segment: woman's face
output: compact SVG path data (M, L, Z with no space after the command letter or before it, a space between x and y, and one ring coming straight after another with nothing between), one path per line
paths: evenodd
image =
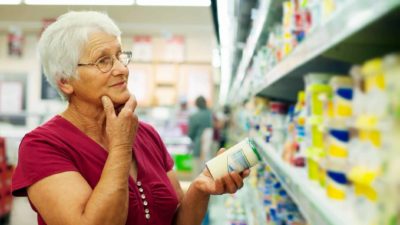
M97 66L93 65L78 66L79 78L70 80L74 90L71 97L73 98L77 98L81 101L96 105L101 105L101 97L105 95L109 97L113 101L115 106L123 104L128 100L130 94L127 88L127 84L129 72L127 67L126 67L117 59L119 54L122 51L120 43L116 37L102 32L98 32L89 36L89 40L84 47L83 53L79 61L80 64L96 63L104 57L112 56L114 60L114 64L111 70L107 72L100 71Z

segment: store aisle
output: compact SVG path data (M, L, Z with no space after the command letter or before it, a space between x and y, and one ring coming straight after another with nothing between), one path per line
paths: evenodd
M23 198L19 197L18 198L14 198L13 204L13 208L11 212L10 224L8 225L37 225L36 213L32 210L30 206L27 198Z

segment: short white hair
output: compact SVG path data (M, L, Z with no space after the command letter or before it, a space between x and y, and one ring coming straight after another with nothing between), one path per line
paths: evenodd
M76 72L78 62L83 52L84 45L88 40L90 34L94 32L103 32L115 36L120 40L121 31L110 17L103 13L92 11L72 11L62 15L43 32L39 41L38 48L43 70L48 82L52 85L65 100L67 97L58 87L57 82L61 79L66 79L79 76Z

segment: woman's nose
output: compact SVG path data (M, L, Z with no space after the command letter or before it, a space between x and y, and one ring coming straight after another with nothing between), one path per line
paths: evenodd
M112 70L112 75L114 76L123 75L127 75L128 73L128 67L126 66L121 62L117 59L114 59L114 64Z

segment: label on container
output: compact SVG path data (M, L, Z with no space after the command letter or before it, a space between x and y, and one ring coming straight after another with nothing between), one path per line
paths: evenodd
M229 174L231 172L237 171L235 172L240 172L246 169L250 168L250 164L247 159L242 149L239 150L229 155L227 161L227 166Z
M237 144L233 146L221 154L206 162L206 166L211 175L215 179L220 178L227 174L232 172L236 172L240 173L244 170L249 168L261 161L261 157L254 146L253 142L247 138Z

